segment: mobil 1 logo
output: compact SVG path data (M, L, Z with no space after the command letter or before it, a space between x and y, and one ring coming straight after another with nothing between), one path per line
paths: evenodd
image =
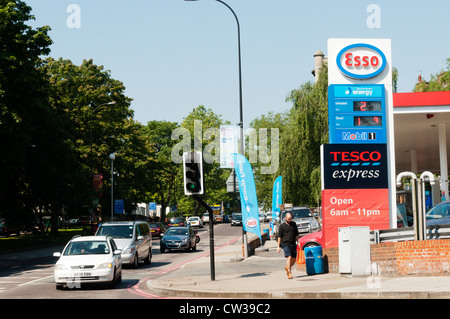
M324 144L322 153L323 159L323 177L325 189L361 189L388 188L387 149L385 144Z

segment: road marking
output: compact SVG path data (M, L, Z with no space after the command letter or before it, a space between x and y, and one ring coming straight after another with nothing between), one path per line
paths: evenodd
M51 276L44 277L37 279L27 282L20 284L17 286L22 286L34 283L35 282L49 278L54 277L54 275L49 275Z
M149 281L151 277L146 277L148 278L141 279L136 285L132 286L131 285L126 288L131 293L150 298L167 299L171 299L171 297L164 297L148 293L140 289L140 284ZM195 260L209 255L210 251L201 254L200 255L187 260L180 263L158 271L151 273L150 276L155 275L161 275L175 270ZM237 241L241 238L237 237L213 249L216 251Z

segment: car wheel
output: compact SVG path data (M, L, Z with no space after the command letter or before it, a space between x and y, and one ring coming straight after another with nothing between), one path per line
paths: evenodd
M116 268L114 268L114 272L112 281L108 283L109 288L114 289L116 285L117 281L116 274Z
M196 244L192 247L192 251L195 252L196 250Z
M166 251L165 247L161 246L160 247L160 252L163 253Z
M144 263L147 264L147 265L151 263L151 256L152 258L151 253L151 249L149 249L148 254L148 256L144 259Z
M133 262L132 267L136 269L138 266L138 255L136 252Z
M63 284L56 284L56 289L59 290L63 290L64 286Z

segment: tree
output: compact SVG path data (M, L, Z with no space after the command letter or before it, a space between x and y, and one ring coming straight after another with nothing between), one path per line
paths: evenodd
M0 138L2 145L0 152L0 203L1 201L0 213L11 226L32 228L35 212L45 210L53 212L53 222L56 222L56 213L62 206L61 193L68 188L60 188L70 177L67 171L73 164L67 145L60 139L62 126L49 107L47 95L47 83L44 75L38 68L42 62L40 56L46 56L50 51L51 40L48 34L50 28L46 26L34 29L25 23L35 18L31 14L31 7L19 0L0 0L0 24L1 44L0 51ZM58 159L54 154L60 154Z
M105 71L103 66L96 66L92 60L84 60L81 65L75 65L69 60L47 58L41 68L48 78L50 103L54 113L65 120L64 131L65 141L74 151L80 164L79 172L84 177L84 181L77 185L83 195L77 198L80 202L72 212L78 214L89 215L93 205L92 201L94 197L93 184L93 174L98 173L103 175L105 184L101 206L105 213L110 211L110 165L108 157L109 153L117 153L115 168L119 174L116 179L115 198L125 198L125 209L129 211L135 207L136 201L143 196L142 184L137 190L136 179L133 179L133 171L141 169L142 154L149 153L149 146L140 129L140 125L132 120L133 112L130 108L131 99L124 94L125 88L122 82L112 78L109 71ZM110 102L115 102L115 105L106 105Z
M448 58L446 64L446 70L442 70L440 73L429 76L432 78L428 82L424 80L421 81L416 84L413 90L415 92L419 92L442 91L450 91L450 58Z
M176 142L171 139L173 131L179 126L178 123L165 121L150 121L143 128L149 140L153 143L152 147L154 152L155 161L151 175L151 183L147 184L152 186L147 190L150 202L150 200L161 204L161 218L163 221L166 217L166 207L170 205L171 201L175 205L177 196L176 193L177 189L176 187L179 177L177 178L179 171L179 166L171 160L171 151Z
M250 123L250 127L255 130L254 132L256 136L256 145L247 145L247 154L254 151L259 153L258 161L251 163L253 169L259 207L263 207L264 211L270 211L272 208L272 198L273 184L276 178L280 175L280 171L278 167L274 168L274 171L270 170L270 173L265 173L263 167L267 167L270 163L264 163L260 160L265 156L279 156L279 139L275 140L278 145L272 145L273 135L278 128L278 136L283 136L285 133L285 124L288 120L288 113L276 113L270 112L267 114L255 119ZM267 138L267 149L263 149L260 137ZM270 158L272 162L279 159ZM267 135L265 135L265 130L267 130ZM273 148L278 147L278 150ZM262 133L261 137L259 133ZM249 149L250 146L252 150Z
M211 205L218 204L223 201L231 203L234 199L227 193L226 186L226 181L230 173L228 170L221 169L219 163L219 153L220 125L230 123L223 120L220 115L215 114L212 110L201 105L192 110L183 120L181 127L187 129L191 138L190 145L192 150L196 150L195 147L200 147L199 151L203 151L204 157L203 169L204 173L204 180L206 192L203 200ZM182 196L178 201L178 210L198 215L200 207L196 201L190 197L186 196ZM180 181L183 181L182 172L182 165L178 165L179 171ZM179 185L179 193L184 194L182 182Z
M299 89L292 91L286 100L294 103L289 114L289 120L281 138L280 153L281 160L280 165L283 178L283 192L284 202L291 203L295 205L306 204L312 205L317 203L317 190L320 190L320 178L318 178L317 170L320 169L320 145L328 142L328 104L327 100L328 80L327 82L328 72L326 63L320 72L319 79L315 84L308 82L301 85Z

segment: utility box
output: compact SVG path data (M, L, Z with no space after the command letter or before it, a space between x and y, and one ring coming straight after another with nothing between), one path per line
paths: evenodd
M338 228L339 254L339 274L350 274L356 276L371 275L370 264L370 228L361 226L351 226L353 227Z

